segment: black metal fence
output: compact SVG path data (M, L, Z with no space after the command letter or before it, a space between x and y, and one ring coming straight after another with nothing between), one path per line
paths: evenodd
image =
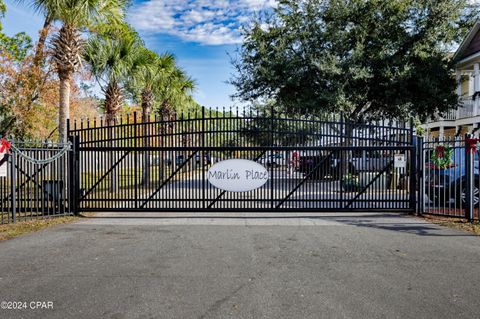
M329 211L382 210L414 211L416 206L416 160L416 151L412 126L407 122L395 122L383 121L363 123L353 123L341 115L319 117L306 114L283 114L268 112L253 112L241 113L237 110L218 112L204 109L202 112L143 119L135 114L117 118L108 123L103 118L73 122L70 131L74 152L75 192L72 205L79 211ZM216 188L208 180L208 169L215 164L229 159L247 159L263 165L268 170L268 182L260 188L246 192L231 192Z
M60 216L85 211L404 211L478 220L480 201L480 161L475 138L469 136L438 140L424 140L415 138L411 123L386 121L354 123L340 115L322 117L307 115L292 115L252 112L240 114L236 111L216 112L204 109L201 113L144 118L134 114L113 119L108 124L103 118L75 121L70 124L70 141L68 145L16 141L10 154L0 160L0 214L2 224L42 217ZM269 179L262 187L246 192L233 192L220 189L209 182L208 170L214 165L230 159L246 159L257 163L265 168Z
M469 220L479 220L480 189L479 166L479 153L476 147L477 140L469 135L463 137L459 137L425 140L421 160L423 167L423 182L419 193L424 195L419 198L421 202L422 213L441 216L465 218Z
M68 162L71 155L68 145L49 143L14 141L10 154L0 157L0 213L1 223L5 224L20 221L26 221L31 219L65 215L74 213L68 203L70 189L69 185Z

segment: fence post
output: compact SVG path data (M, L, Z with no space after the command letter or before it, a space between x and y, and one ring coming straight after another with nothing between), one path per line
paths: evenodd
M412 148L410 156L410 176L409 181L410 203L410 209L414 212L416 212L417 200L417 183L416 185L417 167L417 138L414 133L414 129L413 118L410 118L410 144Z
M11 200L12 216L12 220L14 224L16 221L16 209L17 211L16 204L16 172L15 168L16 164L15 152L16 151L12 150L10 156L11 159L10 164L11 184ZM13 145L13 141L12 139L12 143Z
M70 214L75 213L73 208L75 187L74 182L74 137L69 134L68 135L68 141L71 145L71 149L69 153L68 154L68 177L67 175L68 183L68 210Z
M466 185L465 186L466 203L465 218L470 221L474 220L473 219L473 214L474 208L473 199L474 179L474 175L473 168L474 170L473 159L472 153L470 147L467 142L467 139L471 138L470 134L466 134L465 139L465 169L466 171L465 176L466 176L465 181Z
M347 157L345 152L343 150L339 152L340 158L339 165L340 165L338 177L340 182L340 200L339 207L340 209L344 209L344 190L342 185L343 181L343 180L349 172L346 175L345 173L348 169L348 165L347 163L347 168L345 168L345 163L346 159L348 162L348 157ZM345 122L344 113L342 110L340 113L340 146L345 147L346 145L344 140L346 131L345 128ZM338 143L338 138L337 136L337 141L334 141Z
M134 193L135 199L134 208L137 209L138 207L138 201L139 197L138 188L138 171L139 167L138 162L138 129L137 112L134 112L133 117L134 123L133 128L134 126L134 149L133 153L134 159ZM142 185L148 185L150 178L149 169L150 169L148 164L150 155L149 151L145 151L143 160L142 167ZM146 117L142 116L142 127L146 128ZM147 177L144 182L143 177ZM142 145L145 146L147 145Z
M270 153L267 158L267 164L269 159L271 164L270 165L271 176L270 185L270 197L271 209L275 209L274 198L274 193L275 195L274 188L275 184L274 183L274 176L275 174L273 160L274 148L273 150L274 144L274 108L273 103L271 107L270 130L270 146L271 148Z
M69 136L69 141L72 146L71 152L69 154L69 170L68 168L69 176L69 203L68 201L69 207L69 212L78 215L78 205L79 185L79 171L78 167L79 163L79 157L78 150L79 136Z
M424 144L424 138L418 135L417 140L417 167L418 177L417 181L418 199L417 214L422 215L425 211L425 169L424 150L423 152Z

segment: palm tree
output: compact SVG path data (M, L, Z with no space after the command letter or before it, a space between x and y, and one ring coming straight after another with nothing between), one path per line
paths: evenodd
M132 72L134 62L139 51L138 41L134 38L129 36L123 36L117 39L109 38L95 37L89 40L85 50L84 59L88 64L90 70L100 86L101 89L105 95L105 100L104 105L107 123L110 124L118 111L122 106L124 98L123 88L123 84L126 80L128 75Z
M160 89L159 97L160 103L160 111L169 114L176 110L182 110L191 105L193 101L192 94L195 89L195 81L186 75L184 71L176 67L171 70L171 71L166 78L166 81Z
M133 70L134 66L143 47L137 34L126 25L122 25L118 29L110 30L97 36L90 38L86 46L84 55L84 59L88 64L91 72L99 84L105 96L104 106L106 117L106 123L109 127L113 125L115 116L122 106L124 101L124 86ZM110 191L115 192L119 186L116 182L116 171L112 170L110 174ZM110 145L114 145L115 132L113 128L109 131ZM113 153L109 155L113 167L117 156Z
M161 60L157 53L143 47L140 51L134 64L132 75L128 82L128 88L133 97L134 100L140 100L142 111L142 122L148 122L152 111L155 95L161 84L161 82L166 73L161 67L160 62ZM148 153L144 153L142 163L142 186L148 183L150 179L150 157ZM149 125L143 125L143 146L146 147L150 146L149 129Z
M46 18L43 31L41 35L37 49L37 53L42 52L50 24L58 20L62 25L60 31L54 36L52 41L53 53L52 59L55 64L60 82L59 121L59 141L65 142L67 131L66 123L70 116L70 84L74 74L80 65L84 43L80 32L86 29L90 29L95 25L103 23L113 25L119 22L123 19L126 0L32 0L31 4L38 11L43 13Z
M143 121L148 121L155 103L163 118L170 118L173 114L174 110L188 100L188 96L192 100L190 94L194 87L193 81L186 76L176 65L174 56L168 53L160 56L156 53L145 48L143 48L136 65L128 87L134 99L138 100L141 104L142 108L142 117ZM144 155L143 165L142 184L149 182L150 168L150 158ZM150 146L148 126L144 124L143 141L143 146ZM165 126L162 130L162 135L167 131ZM163 179L163 167L160 171Z
M130 86L131 91L135 98L139 100L142 107L142 114L144 119L147 119L151 113L155 103L162 100L162 97L166 96L166 92L172 89L175 82L175 76L177 76L177 68L174 56L169 53L164 54L160 56L156 53L148 49L144 48L139 56L139 60L136 65Z
M87 44L84 56L85 60L88 64L91 72L99 84L105 96L104 106L105 110L107 124L111 124L114 117L123 104L124 98L124 93L123 84L127 81L129 76L133 71L143 47L137 35L133 31L119 33L111 37L97 36L90 39Z
M133 97L141 103L143 117L147 119L156 103L158 106L157 110L164 116L180 110L184 109L186 105L190 105L193 100L191 95L195 88L195 82L185 74L186 73L177 67L174 56L169 53L160 55L150 50L143 48L134 67L133 75L128 86L129 90Z

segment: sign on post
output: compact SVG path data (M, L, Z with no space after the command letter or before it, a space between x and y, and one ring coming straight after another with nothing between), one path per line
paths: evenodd
M0 152L0 177L6 177L7 175L7 166L6 153L4 152Z
M406 159L404 154L397 154L395 155L394 156L394 167L397 168L406 168Z
M226 191L237 192L245 192L257 189L263 186L269 180L269 174L266 168L257 162L243 159L231 159L229 160L222 161L214 165L209 169L207 177L209 182L215 187Z

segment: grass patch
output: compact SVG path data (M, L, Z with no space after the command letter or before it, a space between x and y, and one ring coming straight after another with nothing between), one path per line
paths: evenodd
M21 235L30 233L34 232L50 227L57 225L68 223L76 221L80 219L80 217L74 216L66 216L62 217L57 217L41 219L37 219L29 221L21 221L13 224L0 225L0 241L7 240Z
M435 224L451 228L463 230L474 234L480 236L480 224L478 221L471 223L464 219L456 218L449 218L433 216L423 216L424 219Z

